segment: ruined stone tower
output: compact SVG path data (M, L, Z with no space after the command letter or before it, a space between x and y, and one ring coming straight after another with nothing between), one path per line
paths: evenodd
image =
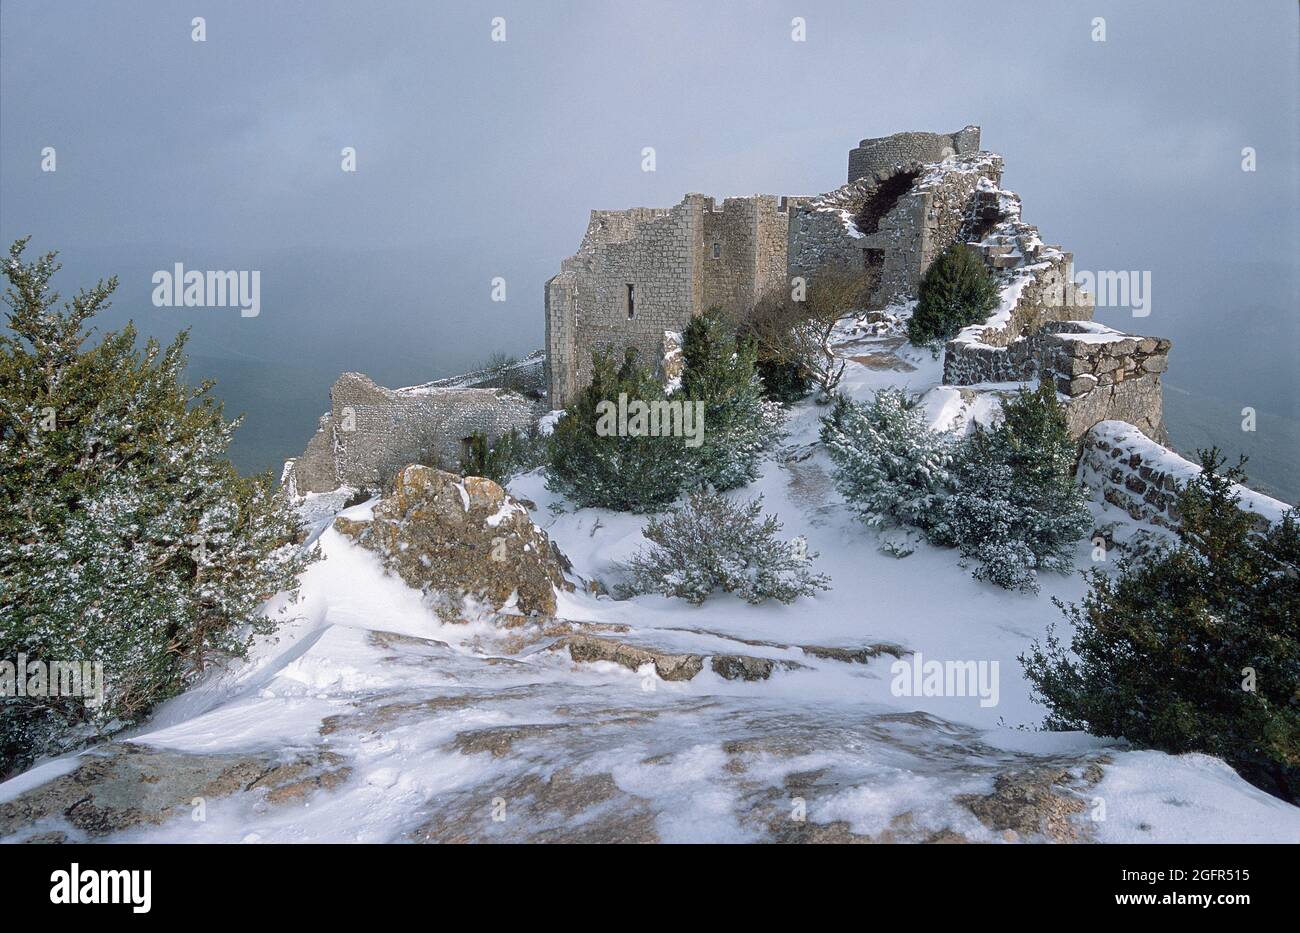
M904 132L885 137L862 139L856 148L850 150L847 181L851 183L870 174L890 169L899 164L913 162L925 163L934 162L956 155L964 155L978 151L980 146L980 127L969 125L950 135L925 132Z
M545 285L546 342L549 398L552 408L564 408L590 379L592 351L635 347L645 365L656 366L664 351L665 333L680 333L692 318L713 307L744 312L768 289L780 285L785 280L789 215L800 200L763 194L717 201L701 194L688 194L678 205L667 209L637 208L613 211L593 211L579 251L562 262L561 271Z

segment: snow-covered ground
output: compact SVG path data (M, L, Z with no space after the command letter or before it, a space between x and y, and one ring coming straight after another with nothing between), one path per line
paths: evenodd
M989 797L1003 774L1064 768L1084 806L1073 815L1084 837L1101 841L1300 841L1300 811L1253 788L1216 759L1132 750L1084 735L1038 731L1044 712L1032 699L1016 656L1062 617L1051 599L1078 600L1085 588L1080 576L1045 578L1039 595L1010 593L973 579L954 553L923 544L901 560L878 551L876 535L848 513L831 483L829 462L814 445L822 410L810 402L797 406L760 479L736 497L762 495L789 535L804 534L834 586L818 597L754 607L722 594L697 607L658 596L619 601L580 590L560 595L559 616L632 643L704 655L735 653L782 659L801 665L756 682L725 680L708 668L689 681L660 681L649 664L637 672L607 662L575 664L540 625L445 624L398 578L386 575L374 556L328 527L322 507L318 543L326 558L307 570L294 621L258 644L249 659L166 704L129 741L188 753L289 755L330 750L348 763L347 779L291 805L273 805L251 791L211 801L201 822L185 816L108 836L115 841L337 841L609 839L691 841L872 837L907 841L949 837L1001 842L1023 837L983 822L964 801ZM617 581L616 563L642 546L643 517L591 509L567 510L532 472L510 484L586 580ZM997 690L983 696L896 696L889 653L863 664L818 657L795 646L859 647L895 644L928 660L986 662ZM939 380L939 361L885 339L847 341L845 389L862 398L885 384L929 392ZM935 389L925 400L934 422L950 425L993 413L990 396L963 397L953 389ZM0 785L0 801L72 766L64 760ZM1090 544L1079 543L1078 567L1091 566ZM366 504L343 513L364 517Z

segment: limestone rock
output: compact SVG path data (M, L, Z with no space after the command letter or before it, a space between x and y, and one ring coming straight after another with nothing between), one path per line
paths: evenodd
M409 585L439 598L439 608L455 619L463 597L474 597L501 609L517 594L517 609L526 614L554 615L556 608L555 588L573 589L563 574L571 565L543 531L530 520L527 510L493 481L479 477L465 477L413 463L398 474L393 492L374 507L372 520L336 519L334 528L379 555L385 566Z
M572 659L577 662L610 661L635 671L647 663L652 663L659 678L668 681L690 680L700 673L708 657L711 669L724 679L752 681L769 679L774 671L799 669L805 666L793 661L744 655L720 654L710 656L694 653L671 653L648 647L584 634L576 634L562 638L550 647L554 650L567 649Z
M0 838L23 835L23 830L62 820L88 836L98 837L140 826L157 825L179 815L189 814L195 797L210 801L240 792L262 792L269 804L282 804L303 799L313 791L340 786L352 773L342 757L332 752L309 753L284 762L269 756L223 755L195 755L131 743L112 742L83 755L77 768L0 804ZM46 829L21 840L58 842L67 835L62 830Z
M986 795L965 795L956 798L989 828L1001 831L1009 841L1044 837L1052 842L1067 843L1086 841L1090 835L1086 820L1080 816L1088 807L1088 799L1081 794L1097 783L1103 776L1101 765L1109 761L1102 758L1089 764L1080 771L1076 768L1047 766L1003 773L996 778L993 793Z

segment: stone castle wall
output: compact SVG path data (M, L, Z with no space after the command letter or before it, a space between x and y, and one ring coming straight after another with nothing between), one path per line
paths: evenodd
M962 155L978 151L980 147L980 130L978 126L969 125L952 134L940 134L924 132L903 132L886 137L862 139L849 155L847 181L851 183L858 179L876 172L888 170L905 163L928 163L937 162L954 155Z
M1152 438L1164 442L1166 434L1162 418L1161 374L1166 370L1171 343L1168 339L1128 335L1089 321L1072 320L1045 323L1037 333L1015 339L1006 346L979 344L957 344L954 351L944 353L944 384L973 385L1036 381L1045 377L1054 383L1065 408L1068 429L1073 437L1080 438L1097 422L1114 418L1127 421Z
M1093 425L1084 437L1083 450L1079 465L1079 476L1107 505L1118 508L1134 519L1173 529L1178 528L1181 518L1177 506L1178 494L1188 481L1200 475L1202 468L1150 439L1124 420L1106 420ZM1255 529L1262 530L1279 521L1290 507L1285 503L1238 484L1234 491L1241 497L1239 507L1255 516Z
M379 386L362 373L344 373L331 389L331 408L302 456L287 462L282 483L293 495L329 491L344 485L360 489L381 489L399 469L411 463L440 464L456 469L463 455L467 439L477 431L494 438L513 430L527 431L542 413L538 403L505 389L416 387L394 390Z
M789 275L809 277L828 269L846 273L867 272L873 277L867 307L873 310L914 297L928 265L954 242L960 241L971 225L972 206L977 190L986 182L996 186L1000 181L1003 160L990 153L974 153L936 165L905 161L869 174L805 204L791 218L788 254ZM874 230L860 227L866 217L876 217Z
M715 305L733 313L748 310L763 292L784 280L790 201L769 195L725 199L721 204L701 194L688 194L682 202L668 210L638 208L626 211L594 211L579 250L562 264L561 272L545 284L549 396L552 408L564 407L590 379L592 352L635 347L643 363L658 365L665 332L682 332L691 319Z

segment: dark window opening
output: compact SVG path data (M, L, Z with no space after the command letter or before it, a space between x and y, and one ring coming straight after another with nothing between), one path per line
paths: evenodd
M885 258L885 250L876 248L864 248L864 264L866 284L866 294L869 301L873 299L882 277Z
M963 240L976 242L981 241L990 233L995 226L1003 221L1004 217L998 203L996 195L985 196L981 194L976 200L971 216L967 220Z
M720 243L715 242L712 247L712 255L715 260L721 258L721 247Z
M626 287L627 291L626 296L626 300L627 316L629 320L633 319L635 311L635 300L634 285L629 283Z

